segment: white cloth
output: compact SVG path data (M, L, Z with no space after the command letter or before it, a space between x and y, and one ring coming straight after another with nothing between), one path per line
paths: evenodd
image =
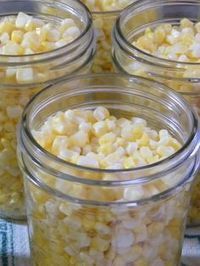
M28 236L28 230L26 224L18 224L5 221L0 219L0 266L30 266L30 254ZM184 242L183 251L182 261L184 266L200 266L200 226L195 228L191 228L186 230L185 238Z

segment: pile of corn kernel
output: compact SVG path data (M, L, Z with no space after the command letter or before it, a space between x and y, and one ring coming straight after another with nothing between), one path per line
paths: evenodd
M17 126L22 114L23 108L27 103L29 99L35 92L33 89L28 91L25 93L15 90L10 91L9 92L7 88L3 89L2 87L0 95L0 209L1 215L4 215L23 216L25 211L23 192L23 182L21 174L18 165L16 153L16 147L17 143L16 136L16 132Z
M156 27L155 29L147 28L144 35L138 38L138 39L132 43L139 48L158 57L177 61L184 62L200 62L200 22L194 23L188 19L186 17L180 21L180 26L174 26L170 24L164 24Z
M33 256L35 265L62 266L67 265L108 266L112 265L119 266L126 266L134 264L134 266L173 266L178 264L178 259L181 253L180 244L182 240L183 226L188 204L188 195L184 188L178 193L161 201L129 207L112 206L106 207L83 205L62 200L46 193L35 187L30 183L30 194L33 213L32 218L32 234L31 239L33 246ZM119 119L112 115L103 106L99 106L94 111L77 109L64 112L58 112L46 120L38 130L33 130L33 135L36 140L44 149L69 162L89 167L112 169L122 169L150 164L171 155L181 147L180 143L170 135L167 130L157 131L149 127L144 119L136 117ZM83 196L85 200L96 199L106 201L126 201L137 200L157 194L166 189L175 177L171 176L167 183L161 180L152 184L140 185L136 187L125 187L121 189L117 188L112 190L101 188L77 185L59 179L52 181L47 175L44 180L59 189L64 193L79 198ZM95 179L95 173L92 174Z
M80 29L72 18L67 18L60 21L56 25L52 22L46 22L39 18L28 15L24 13L20 12L17 16L11 16L5 17L0 20L0 54L4 55L15 56L30 55L47 52L61 47L71 42L75 39L80 35ZM37 73L35 73L34 69L30 67L22 68L7 68L4 74L1 70L1 78L13 79L17 83L25 83L37 80Z
M104 14L104 12L109 11L119 11L134 2L136 0L80 0L90 9L91 13L96 12L98 13L94 14L93 13L94 25L97 31L97 51L92 70L94 73L103 72L109 72L114 70L112 65L111 50L111 40L112 28L117 17L118 13L109 14L109 15Z
M21 174L18 167L16 155L16 129L24 107L30 98L40 88L30 88L28 86L25 88L18 87L14 88L1 88L0 97L0 212L4 215L10 215L14 213L18 216L24 215L23 184ZM59 22L57 26L50 22L48 23L38 18L30 16L24 13L20 13L16 16L3 17L0 21L0 54L11 56L31 55L46 52L50 50L58 48L74 40L80 33L79 29L71 18L67 18ZM37 81L38 77L38 71L28 66L24 68L16 67L1 68L0 73L0 81L5 84L9 83L16 84L28 84Z
M114 116L110 116L109 110L102 106L98 106L94 111L88 110L83 112L82 110L68 110L65 112L59 112L53 116L48 118L39 131L34 131L34 135L40 145L51 153L64 160L80 165L88 167L107 169L124 169L137 167L153 163L168 157L176 152L181 146L179 142L171 136L167 130L161 130L158 132L148 127L146 122L143 118L134 117L131 119L122 118L118 119Z
M134 0L91 0L80 0L93 12L98 12L113 11L120 10L124 8L134 2Z
M0 48L0 54L7 55L27 55L41 53L56 49L61 47L67 44L77 38L80 34L80 30L73 19L69 18L64 19L55 26L55 23L49 22L47 23L41 19L28 15L24 13L20 12L17 16L10 16L2 18L0 22L0 33L1 31L0 40L1 45Z

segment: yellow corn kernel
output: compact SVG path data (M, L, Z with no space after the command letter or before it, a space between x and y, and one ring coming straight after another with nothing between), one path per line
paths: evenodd
M83 217L82 224L85 229L85 230L90 231L88 230L94 229L95 223L95 218L91 215L86 215Z
M148 36L145 35L141 37L137 40L137 46L145 50L150 52L154 52L156 49L156 47L153 41L153 38L151 38Z
M102 145L109 143L111 143L115 142L116 138L116 135L111 132L106 134L105 134L101 137L99 139L99 144Z
M96 237L92 239L91 247L96 250L101 251L99 252L103 252L107 251L110 245L110 241L109 240L105 240L101 238L97 237Z
M30 20L25 24L25 30L28 32L35 30L42 27L44 24L44 22L43 21L39 19L34 18Z
M103 144L105 145L101 145L98 149L99 154L100 153L104 153L102 154L107 155L113 152L114 152L114 148L112 144Z
M134 262L134 266L148 266L148 264L146 260L141 258L141 259L138 260Z
M180 24L181 28L188 28L193 27L193 22L186 18L185 18L181 20Z
M136 165L132 157L126 157L123 162L123 167L126 169L130 168L134 168Z
M156 28L154 33L155 43L159 45L163 43L165 41L166 33L162 26L161 26L157 28Z
M142 135L142 136L137 142L141 148L143 146L148 146L149 142L149 140L150 140L148 135L144 132ZM139 132L140 136L142 132Z
M170 138L168 145L172 146L177 152L181 147L181 144L175 139L174 138Z
M24 35L23 31L18 30L14 30L11 35L11 39L12 41L17 43L21 43L22 39L23 39L23 35Z
M3 33L4 32L9 34L10 36L11 33L15 28L12 22L8 21L2 21L4 22L0 22L0 32Z

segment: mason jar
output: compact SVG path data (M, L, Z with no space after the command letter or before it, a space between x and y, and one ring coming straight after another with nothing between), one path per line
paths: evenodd
M134 2L136 0L127 0L123 1L117 0L96 0L92 1L88 0L80 0L88 7L92 14L97 37L97 49L93 64L92 70L94 73L103 72L113 72L114 70L112 62L111 49L111 35L112 29L116 19L119 15L122 9Z
M199 21L200 3L198 0L184 1L180 0L176 1L168 0L158 0L154 1L146 0L141 0L132 5L124 10L118 18L113 31L113 59L115 67L120 71L149 78L163 83L175 90L179 92L190 102L200 115L200 63L188 62L181 62L174 59L170 60L158 57L140 49L132 43L144 34L146 29L150 28L153 29L166 23L176 26L180 26L180 19L187 18L195 23ZM196 183L192 197L192 202L188 220L190 224L200 224L200 196L199 192L200 186L200 173L196 179Z
M36 18L46 22L55 23L55 27L63 19L67 17L73 19L76 23L80 31L80 36L62 47L46 52L36 54L20 55L0 55L0 216L6 218L19 219L23 219L25 214L22 177L18 167L16 155L16 130L23 108L33 94L44 87L69 74L76 72L89 72L93 55L95 50L94 35L90 13L83 5L77 1L70 0L66 2L62 1L20 1L12 1L0 1L0 6L1 20L6 16L15 16L20 12L24 12ZM51 14L54 9L54 15Z
M29 103L24 112L18 138L18 152L19 164L24 177L28 221L33 265L63 266L68 265L116 265L166 265L179 266L185 225L193 180L199 166L199 128L197 116L181 96L161 84L142 78L120 74L97 74L95 75L82 75L71 77L45 89L36 95ZM72 119L81 119L86 111L94 110L99 105L107 108L110 112L112 118L123 118L139 117L147 121L148 126L157 130L165 128L181 143L181 148L174 154L152 164L126 169L118 169L114 167L110 169L101 169L83 166L68 162L54 155L41 146L35 136L36 132L40 132L40 141L44 144L47 137L47 143L52 143L51 135L41 131L41 125L50 125L52 121L46 119L55 115L55 124L63 120L63 125L59 125L58 132L65 130L67 135L73 128L59 116L62 112L79 109L81 117ZM66 136L62 132L61 137Z

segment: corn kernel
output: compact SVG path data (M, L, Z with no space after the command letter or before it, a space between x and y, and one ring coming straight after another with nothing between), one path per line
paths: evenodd
M10 39L10 37L8 33L6 32L5 32L1 34L0 39L1 44L6 44Z
M33 82L34 80L34 72L32 68L20 68L22 69L17 69L16 74L16 78L19 83Z
M22 12L20 12L17 17L16 19L15 26L16 24L16 28L24 28L27 22L32 19L32 17Z
M2 33L6 33L10 35L12 31L13 31L15 27L14 27L13 23L12 23L9 21L2 21L4 22L0 22L0 32Z
M3 47L2 53L5 55L19 55L21 52L21 47L16 43L14 43L10 41L8 41Z
M14 30L16 31L13 31L11 35L11 39L13 42L20 43L22 41L24 33L23 32L19 30Z

